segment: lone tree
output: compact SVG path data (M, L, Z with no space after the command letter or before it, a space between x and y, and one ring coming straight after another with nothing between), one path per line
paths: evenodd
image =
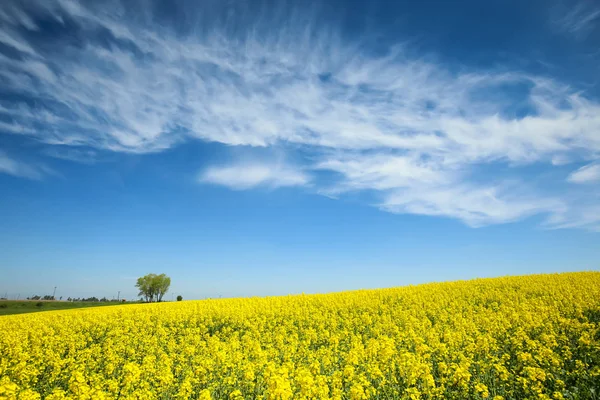
M176 299L178 300L176 301L182 301L183 299L181 295L178 295Z
M138 278L136 286L139 290L139 296L142 296L146 302L160 302L170 286L171 280L169 277L164 274L156 275L158 274L148 274L148 275Z

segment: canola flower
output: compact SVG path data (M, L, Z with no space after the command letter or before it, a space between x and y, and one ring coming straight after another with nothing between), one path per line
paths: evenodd
M62 311L0 317L0 399L261 399L276 400L299 399L597 399L600 394L600 272L585 272L476 280L318 295L192 301L176 303L146 304Z

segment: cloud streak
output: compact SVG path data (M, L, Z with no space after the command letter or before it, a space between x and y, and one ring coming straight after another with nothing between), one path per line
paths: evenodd
M560 17L555 20L556 25L560 31L567 33L578 39L584 39L597 28L600 21L600 7L593 2L580 1L578 2L567 2L562 7L558 7L557 11L560 13Z
M245 21L216 19L206 24L198 15L198 24L177 31L142 13L134 18L121 2L114 7L86 6L69 0L49 0L43 3L12 1L0 17L10 28L0 34L0 42L12 49L12 55L0 55L0 77L4 90L35 101L0 101L0 129L11 134L29 135L49 144L136 153L158 152L192 139L235 146L299 149L311 155L303 169L332 175L336 178L319 182L317 191L338 195L354 191L368 191L378 196L375 205L386 211L452 217L474 226L515 221L539 213L549 214L549 221L564 221L578 201L554 196L519 179L519 168L537 163L552 168L575 161L596 160L600 151L600 103L558 80L519 71L470 70L450 71L441 64L416 57L402 43L377 54L368 43L355 43L293 15L283 23L267 12L240 32L228 28ZM265 164L235 163L210 167L201 174L200 181L241 189L259 186L306 186L313 179L296 169ZM55 47L43 45L36 34L40 16L53 22L71 41L58 38ZM479 170L508 166L513 176L491 176L485 183L473 178ZM578 217L570 223L586 226L590 218ZM65 31L75 25L75 33Z
M55 173L48 167L41 165L33 165L10 157L4 151L0 150L0 173L8 174L13 176L36 180L42 179L46 175Z
M591 164L580 168L569 175L568 180L569 182L581 184L592 183L600 181L600 164Z
M200 182L222 185L237 190L243 190L260 186L274 188L282 187L303 186L309 183L310 179L308 175L299 170L286 166L273 164L252 163L248 164L240 164L217 167L211 167L204 171L200 176Z

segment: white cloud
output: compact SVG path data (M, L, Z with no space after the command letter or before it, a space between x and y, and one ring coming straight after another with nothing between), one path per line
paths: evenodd
M52 170L42 165L32 165L15 159L8 156L4 151L0 150L0 173L3 173L19 177L37 180L48 174L53 174Z
M413 156L401 155L377 154L373 155L356 153L349 153L339 156L329 156L315 166L316 169L333 171L341 174L344 178L337 187L332 188L332 191L337 192L366 189L383 191L387 190L427 185L434 186L451 182L457 173L452 167L445 168L437 161L430 160L424 161Z
M27 43L20 40L11 35L6 31L0 31L0 42L17 50L21 52L26 53L32 55L36 55L35 51L30 47Z
M264 186L273 188L291 186L303 186L309 183L309 177L301 171L287 166L275 164L263 164L252 163L248 164L241 164L210 167L201 173L200 181L204 183L209 183L221 185L237 190L242 190L252 188L259 186Z
M88 149L79 149L71 147L52 146L44 150L44 155L55 158L78 163L87 164L94 164L97 160L98 155L96 151Z
M118 151L143 152L162 150L190 137L233 145L270 146L283 142L338 149L368 149L391 148L464 157L465 162L500 160L531 162L548 158L560 151L567 154L580 148L600 149L600 141L593 131L600 126L600 106L557 82L521 73L469 72L453 75L439 65L406 56L401 46L380 57L370 56L368 48L340 42L335 36L318 30L298 36L306 29L292 26L280 32L275 28L262 37L231 38L224 32L179 38L163 27L160 35L153 30L157 25L127 24L107 11L96 13L68 0L48 3L42 11L68 16L78 22L83 30L106 29L127 42L129 47L114 43L109 49L91 41L85 47L40 54L42 58L0 59L4 75L16 90L44 100L36 107L23 105L12 115L14 124L34 130L39 138L53 143L82 144ZM503 94L503 88L532 87L521 101L531 108L532 116L518 118L508 115L515 99ZM35 129L41 123L55 129ZM130 50L132 44L146 56ZM320 76L330 76L325 83Z
M550 228L557 229L569 229L573 228L584 229L596 232L600 232L600 193L596 192L597 193L591 193L584 199L578 202L576 207L571 207L560 212L551 214L544 225Z
M21 9L17 6L13 5L11 8L10 3L6 2L0 10L0 20L10 25L17 27L22 26L31 31L36 31L39 29L36 23Z
M569 182L581 184L587 183L591 183L595 182L600 181L600 164L591 164L580 168L569 175L567 179Z
M558 16L554 20L556 27L561 31L572 35L578 39L582 39L588 36L600 23L600 7L593 2L585 1L567 1L554 9Z
M388 155L376 156L354 154L350 160L328 159L317 167L339 172L343 177L340 183L330 190L335 194L347 191L368 189L379 192L382 201L376 205L384 210L395 213L405 213L456 218L473 227L478 227L491 224L511 222L539 213L551 214L564 212L566 207L560 199L549 198L531 193L522 182L499 182L493 185L469 183L468 172L461 163L445 165L443 161L434 159L424 160L413 157Z
M77 24L80 34L107 32L112 36L101 43L80 38L85 44L77 47L58 42L55 47L39 47L15 28L0 39L23 54L16 58L0 56L0 77L12 91L38 100L19 105L0 100L0 131L33 136L47 144L140 153L157 152L193 138L235 146L301 148L312 161L302 167L315 173L334 172L334 182L319 183L318 192L339 195L349 191L371 191L381 200L378 206L388 211L450 216L473 226L514 221L540 212L566 220L579 201L546 194L529 180L508 191L505 181L519 177L518 167L538 163L547 167L587 159L595 161L600 153L600 103L559 80L524 73L464 69L454 72L437 63L410 56L403 45L394 47L385 55L374 55L368 44L347 43L333 32L293 19L282 21L280 16L253 19L266 24L247 27L245 35L233 35L219 18L197 16L199 26L183 34L161 25L145 11L128 20L122 6L103 7L101 3L80 3L68 0L48 0L42 3L12 3L0 17L14 26L36 29L35 20L21 17L31 13ZM261 186L304 186L310 181L305 172L275 163L237 163L205 170L200 180L239 189ZM479 171L508 166L511 176L480 181L473 178ZM585 225L583 217L570 222ZM589 26L592 14L582 20Z
M558 155L552 157L551 161L552 165L557 166L565 165L570 163L571 161L569 158L563 155L558 154Z
M511 222L539 213L555 213L562 212L565 207L559 200L539 198L512 194L510 190L498 186L480 187L460 184L446 187L425 187L417 189L413 188L397 191L387 197L381 207L389 211L399 213L408 213L435 216L442 216L460 219L472 227L478 227L491 224Z

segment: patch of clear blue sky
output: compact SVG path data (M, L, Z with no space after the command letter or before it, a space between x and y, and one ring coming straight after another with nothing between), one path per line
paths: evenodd
M119 291L130 299L134 294L134 278L151 271L168 273L173 279L173 292L192 298L320 292L379 287L476 277L592 269L598 266L598 235L580 230L542 230L532 221L474 229L452 219L390 214L351 200L332 199L294 188L239 191L196 183L196 168L209 159L222 157L223 150L220 146L195 143L158 154L141 156L106 154L107 160L90 165L56 162L63 176L38 182L0 174L0 186L4 189L0 201L0 260L3 289L12 294L29 295L47 293L56 285L60 295L71 296L97 295L111 297Z
M198 183L198 171L208 165L230 160L237 150L223 145L190 141L156 154L136 155L98 151L98 162L89 163L49 158L45 160L57 174L35 181L0 173L0 294L20 295L47 294L58 285L57 296L116 296L133 298L135 278L149 272L165 273L172 277L172 292L190 298L267 295L337 291L479 277L593 269L599 268L599 234L577 229L543 230L536 217L517 222L474 229L449 218L389 214L368 205L368 195L350 195L336 200L303 188L256 189L240 191ZM547 71L549 65L568 82L588 88L588 94L598 95L594 63L589 62L594 37L577 41L551 29L546 1L378 1L337 1L319 5L320 24L341 26L343 35L350 40L360 38L366 32L377 32L371 51L384 53L392 44L408 41L426 59L434 58L451 71L466 67L502 70L508 66L535 73ZM0 148L23 160L38 158L47 146L17 135L0 135ZM155 3L163 21L185 31L190 25L185 10L197 2L174 6ZM47 32L30 32L41 40L54 32L57 40L86 41L75 33L59 30L48 20ZM480 169L474 179L485 180L487 175L500 176L504 167L495 165ZM293 2L271 2L260 7L277 10L298 5ZM201 6L227 11L220 1ZM249 1L246 6L249 21L257 11ZM522 170L522 176L539 167L535 164ZM515 99L515 113L525 112Z

